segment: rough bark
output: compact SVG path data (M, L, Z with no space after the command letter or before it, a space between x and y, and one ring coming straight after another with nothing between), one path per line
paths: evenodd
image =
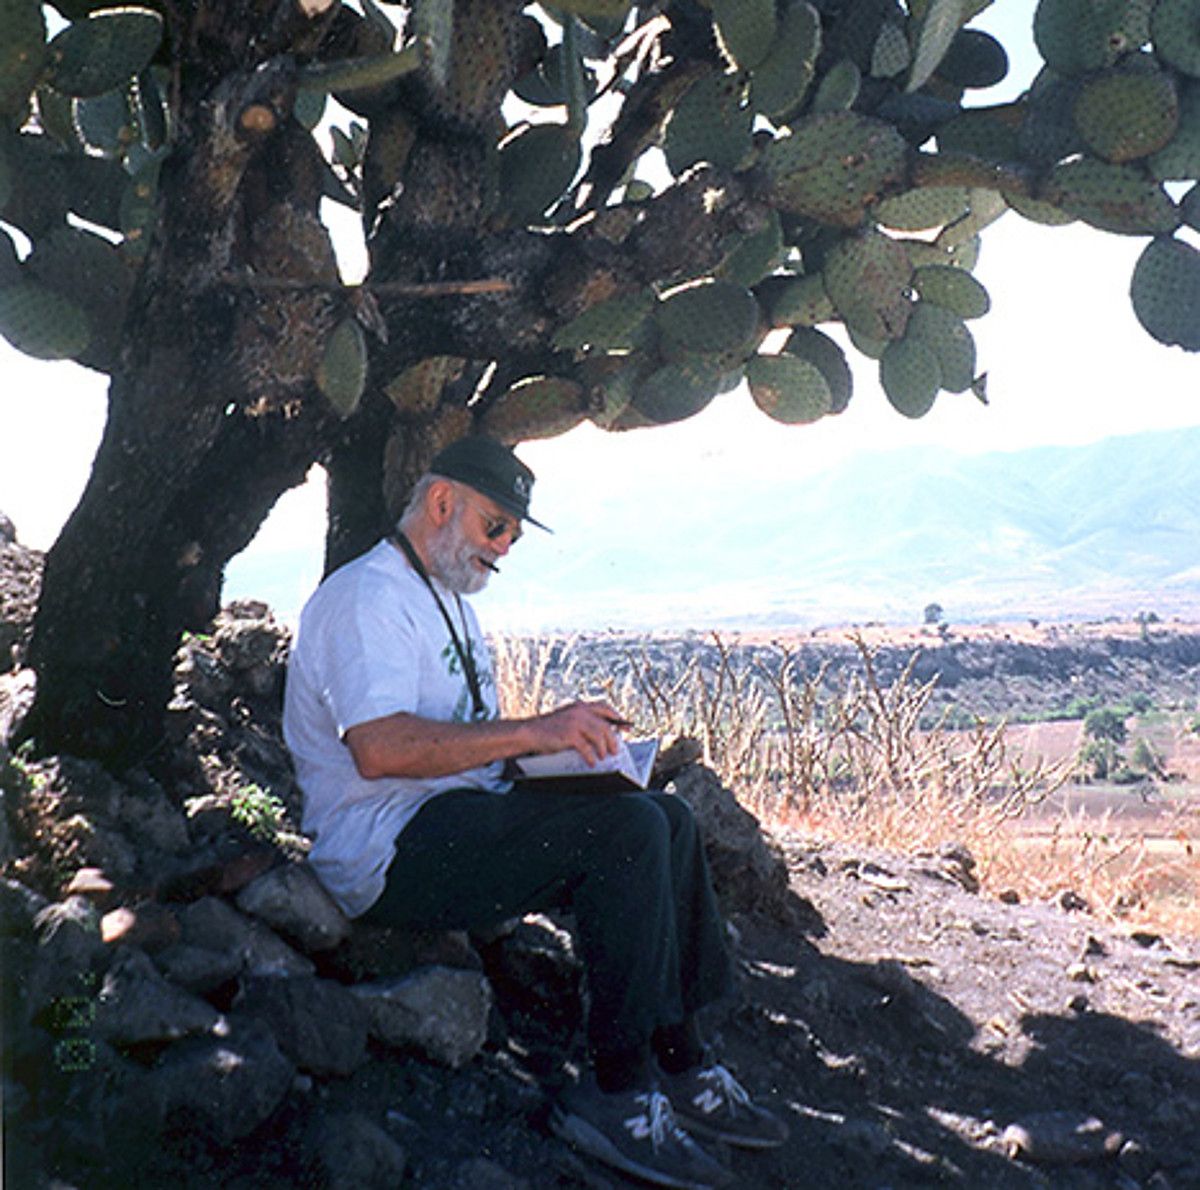
M199 626L216 611L221 572L228 559L248 542L280 493L300 481L316 453L325 415L319 402L305 402L320 344L338 311L330 293L317 289L262 301L253 288L229 283L254 271L333 284L337 280L331 246L316 213L321 178L310 138L281 115L291 109L288 63L228 77L188 109L180 146L167 163L160 186L161 233L151 246L126 327L122 356L110 388L108 422L84 496L49 555L30 654L39 675L38 699L22 731L44 750L95 756L119 766L144 756L159 740L174 651L183 629ZM267 115L252 122L242 118L250 106Z

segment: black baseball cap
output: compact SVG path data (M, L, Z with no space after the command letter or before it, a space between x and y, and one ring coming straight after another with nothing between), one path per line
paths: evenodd
M529 503L535 474L507 447L489 436L475 435L457 440L438 453L429 466L429 473L463 483L491 500L514 516L549 532L548 528L529 514Z

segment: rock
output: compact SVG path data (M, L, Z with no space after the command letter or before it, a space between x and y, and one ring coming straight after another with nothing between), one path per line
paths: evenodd
M11 519L5 514L0 511L0 545L7 545L14 544L17 540L17 536L16 529Z
M450 1184L453 1190L530 1190L530 1183L525 1179L514 1175L495 1162L483 1157L478 1157L463 1162L454 1170Z
M1063 910L1067 912L1090 912L1090 905L1087 900L1072 890L1063 890L1056 899L1056 904Z
M536 1016L540 1024L568 1033L579 1025L583 1016L582 991L582 965L576 954L571 934L543 915L528 915L510 932L498 938L483 949L486 974L506 1015L513 1010Z
M343 943L331 950L318 952L314 957L321 974L344 983L355 983L398 977L422 967L438 966L480 971L482 967L479 954L465 931L422 931L370 925L355 921Z
M150 849L170 855L185 853L192 845L183 811L173 805L161 787L148 778L142 777L134 788L128 789L122 797L118 813L120 825L142 849Z
M11 736L14 728L27 712L32 705L36 689L35 673L29 669L16 669L11 672L5 672L14 652L15 630L10 633L6 633L4 621L0 618L0 746L4 746Z
M122 1109L125 1125L143 1135L152 1130L205 1137L224 1147L252 1133L274 1113L290 1089L296 1070L281 1052L267 1025L258 1020L243 1020L230 1016L223 1034L188 1038L170 1047L128 1098Z
M81 897L73 897L49 904L35 917L34 926L38 944L32 963L25 1006L31 1020L35 1020L58 1000L76 998L88 981L103 971L109 956L99 932L99 919L93 907Z
M159 881L159 895L168 900L192 901L206 896L235 893L272 868L277 861L277 854L273 849L260 844L223 840L199 851L173 866ZM222 814L227 822L229 818L227 809Z
M138 947L149 952L162 949L178 942L182 932L178 917L168 907L151 903L135 907L122 906L105 914L100 923L101 939L108 945L124 944Z
M208 1003L174 986L165 979L144 952L132 947L121 947L103 982L97 1002L95 1025L97 1035L121 1049L178 1040L189 1035L209 1033L217 1026L220 1016Z
M24 935L32 932L38 916L49 904L46 898L15 879L3 878L0 882L0 936Z
M309 1136L310 1156L314 1184L326 1190L392 1190L403 1183L407 1159L404 1149L382 1129L359 1113L347 1112L319 1117Z
M245 887L237 896L237 907L263 921L310 952L332 949L345 940L350 931L350 923L306 864L290 863L272 869Z
M161 972L173 983L199 996L206 996L235 978L243 970L244 960L239 951L218 951L181 942L155 954L153 958Z
M1000 1142L1010 1158L1018 1158L1040 1165L1075 1165L1113 1157L1119 1152L1124 1140L1120 1133L1108 1129L1099 1118L1072 1111L1056 1111L1030 1115L1009 1125L1001 1135Z
M706 767L696 764L684 768L671 783L672 790L689 803L701 828L715 890L725 910L763 911L779 916L788 916L788 876L785 860L767 841L758 819L741 805L731 791L722 785L716 774Z
M367 1060L368 1017L364 1006L349 990L333 982L306 976L288 977L270 976L247 979L234 1004L235 1011L261 1019L270 1027L284 1055L298 1068L320 1076L342 1076L350 1074Z
M188 906L182 913L183 941L189 945L236 955L240 958L242 970L249 975L313 975L315 969L310 961L296 952L261 922L246 917L222 900L214 897L206 897Z
M371 1034L383 1043L398 1048L416 1048L432 1059L456 1069L471 1061L478 1053L486 1040L488 1016L492 1001L491 989L485 978L479 973L440 967L428 967L396 980L358 985L351 989L367 1010Z
M935 852L919 852L917 858L924 861L921 870L923 874L955 884L970 893L977 893L981 887L976 873L976 862L970 851L964 844L952 842L944 844Z
M64 889L65 896L82 896L92 902L98 909L103 910L111 906L118 895L117 886L100 868L86 867L77 870Z

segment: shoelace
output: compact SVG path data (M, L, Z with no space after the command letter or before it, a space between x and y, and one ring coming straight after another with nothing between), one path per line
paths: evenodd
M644 1139L649 1136L653 1147L656 1151L668 1137L678 1138L682 1133L676 1122L669 1099L662 1092L654 1091L637 1095L635 1101L646 1106L646 1114L628 1117L624 1122L624 1126L631 1132L635 1139Z
M729 1071L719 1063L698 1072L699 1079L706 1083L715 1084L716 1091L730 1106L735 1112L738 1107L750 1106L751 1102L750 1096Z

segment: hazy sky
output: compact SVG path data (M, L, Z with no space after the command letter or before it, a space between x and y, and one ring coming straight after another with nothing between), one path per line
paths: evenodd
M570 531L570 509L600 499L609 484L647 484L647 510L665 489L685 501L690 485L737 485L740 474L777 475L783 499L789 477L823 467L851 452L930 444L970 452L1085 442L1116 434L1200 424L1200 357L1157 345L1137 325L1128 300L1129 276L1145 239L1109 235L1078 226L1044 229L1010 213L986 232L977 275L992 294L992 311L972 326L979 349L979 368L989 373L989 407L969 395L942 394L930 415L913 423L890 411L877 382L876 365L850 354L855 367L855 395L846 413L809 427L782 427L758 413L743 390L719 398L704 414L676 426L610 436L587 425L553 441L528 443L520 451L540 477L534 505L557 529L554 537L523 546L507 568L513 576L579 548ZM0 510L12 517L25 544L46 548L79 497L102 426L107 378L70 364L28 360L0 340ZM262 534L261 548L275 550L307 543L316 567L323 516L321 493L313 489L289 496ZM1033 0L999 0L982 25L998 28L1010 49L1030 24ZM1020 51L1011 87L1022 87ZM630 526L613 526L616 543Z

